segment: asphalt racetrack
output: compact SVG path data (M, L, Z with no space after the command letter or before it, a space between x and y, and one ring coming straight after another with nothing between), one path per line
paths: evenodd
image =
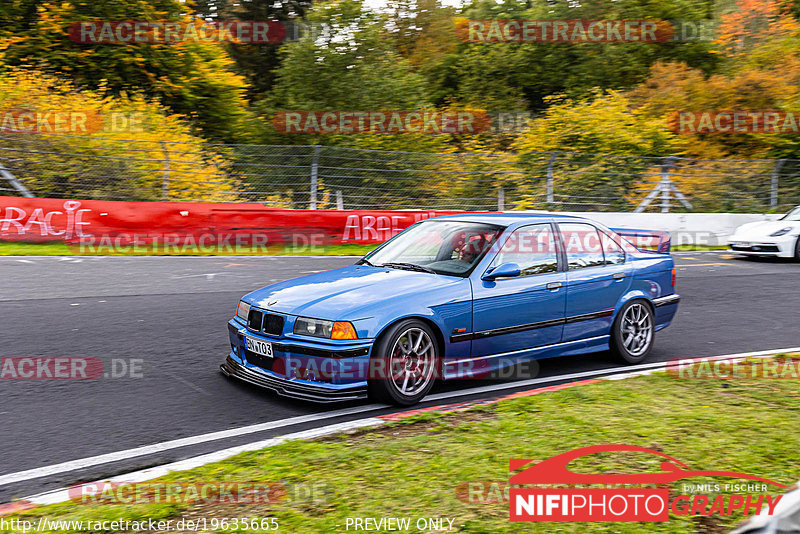
M2 450L0 457L0 502L74 484L173 461L290 432L394 411L367 401L338 405L317 405L287 399L223 377L217 369L229 350L226 324L242 294L272 282L352 263L356 259L341 257L77 257L0 257L0 358L57 356L96 357L108 367L112 360L133 363L136 375L92 380L0 380L0 426ZM800 264L775 260L739 260L721 252L676 253L681 306L672 326L658 334L650 362L680 357L717 355L800 346L798 279ZM607 353L541 361L540 378L619 366ZM467 391L480 386L493 386L499 382L464 381L437 385L427 406L514 392L513 387L498 391ZM192 438L159 451L122 455L112 461L81 462L53 469L53 465L178 439ZM299 416L308 416L300 421L204 441L196 437Z

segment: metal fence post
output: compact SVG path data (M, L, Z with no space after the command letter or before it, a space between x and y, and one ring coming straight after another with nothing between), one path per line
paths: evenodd
M0 175L9 182L12 187L16 190L24 197L31 198L36 197L12 174L0 163Z
M504 203L505 197L503 188L500 188L498 191L497 206L497 210L501 212L504 211Z
M169 197L170 183L170 160L168 147L166 141L161 141L162 148L164 156L164 159L162 175L162 199L167 201Z
M642 213L660 194L661 198L661 213L669 213L671 207L670 200L672 195L683 204L686 209L691 210L693 209L692 205L672 181L671 176L671 171L675 166L676 156L668 156L664 158L661 168L659 181L654 188L639 205L635 208L634 213Z
M671 175L671 170L674 166L675 156L669 156L664 159L661 171L661 182L660 186L661 192L661 213L669 213L671 208L670 201L672 186L670 175Z
M311 167L310 199L309 207L313 210L317 209L318 176L318 165L320 149L320 145L314 145L314 149Z
M770 209L777 209L779 197L778 199L779 178L781 169L785 163L786 159L779 159L776 163L771 175L770 203Z
M337 210L344 210L344 205L343 201L342 192L341 190L337 190L336 193L336 198Z
M549 205L554 203L554 164L558 154L558 151L553 151L549 160L547 168L546 195L546 201Z

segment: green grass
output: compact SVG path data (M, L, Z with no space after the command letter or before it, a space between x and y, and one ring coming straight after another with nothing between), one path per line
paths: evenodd
M72 255L66 244L62 242L40 243L5 242L0 242L0 256L26 256L30 255L53 256L63 256Z
M508 521L508 503L468 503L455 495L460 483L472 481L508 481L508 461L512 458L544 459L582 446L623 443L659 450L699 470L728 470L748 473L791 484L800 479L797 451L800 447L800 380L679 380L662 373L620 381L609 381L507 401L455 414L424 414L411 420L352 435L344 435L312 442L291 442L260 451L241 454L226 461L167 476L162 481L182 482L215 481L258 483L282 482L289 487L318 484L325 490L314 496L292 497L273 505L139 505L126 508L97 505L62 504L31 510L19 516L37 521L40 516L56 519L86 519L148 517L276 517L282 532L343 532L347 517L454 517L457 531L475 533L533 532L554 533L727 532L744 517L672 517L667 523L533 523L520 526ZM620 455L604 454L576 463L574 469L590 473L659 471L658 462L645 455ZM690 483L735 482L739 480L691 479ZM680 491L680 481L672 487Z
M309 247L297 246L274 246L253 249L241 248L237 250L205 251L200 250L170 251L160 250L154 253L148 250L143 250L139 252L125 252L106 249L99 249L95 251L81 251L79 247L68 245L62 242L40 243L0 242L0 256L65 256L88 255L118 256L183 255L211 256L218 255L329 255L333 256L342 255L362 256L379 245L346 244ZM727 250L727 246L685 245L672 246L672 251L702 251Z
M159 249L154 252L143 246L139 251L116 251L108 248L86 249L82 250L76 245L68 245L62 242L34 243L10 242L0 242L0 256L72 256L87 255L110 256L137 256L172 255L213 256L217 255L230 256L241 255L245 256L254 255L323 255L340 256L345 255L362 256L379 245L346 244L308 247L287 245L256 248L242 247L235 249L223 249L218 251L197 249L167 250Z

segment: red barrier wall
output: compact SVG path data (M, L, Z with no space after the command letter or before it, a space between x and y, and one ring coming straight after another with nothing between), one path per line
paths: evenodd
M89 243L112 237L117 243L144 242L176 236L199 238L206 235L240 237L246 242L256 236L270 244L299 242L304 245L323 245L347 243L380 243L419 220L433 216L460 213L455 211L352 211L270 209L256 203L127 202L110 201L45 199L13 197L0 197L0 240L37 242L50 241L80 242Z

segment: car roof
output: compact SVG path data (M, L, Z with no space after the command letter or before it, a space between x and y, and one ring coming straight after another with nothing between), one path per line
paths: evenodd
M435 217L431 219L442 220L449 219L467 222L477 223L492 224L504 226L510 226L514 224L528 222L540 222L555 219L587 220L579 217L563 215L549 212L518 212L516 213L473 213L455 214Z

